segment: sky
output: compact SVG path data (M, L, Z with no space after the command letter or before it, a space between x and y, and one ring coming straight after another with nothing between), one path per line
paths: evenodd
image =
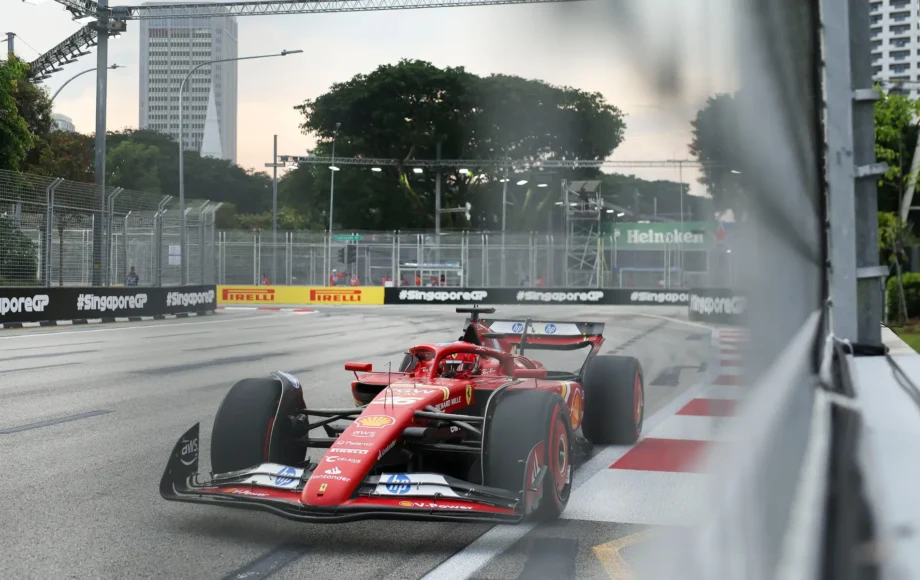
M315 140L298 129L303 118L292 107L326 92L332 84L403 58L427 60L440 67L461 66L476 74L511 74L604 94L608 101L626 113L625 139L610 158L619 161L689 159L690 121L710 94L736 89L736 67L732 57L731 0L649 0L631 2L613 1L386 11L381 12L239 17L239 56L274 53L286 49L303 49L304 54L239 63L238 162L242 167L262 169L271 160L273 135L277 134L280 155L304 155ZM51 0L0 0L1 32L16 32L16 53L29 62L82 27L61 5ZM138 126L139 23L129 20L127 33L110 40L109 62L127 66L109 73L107 116L109 131ZM71 82L55 100L54 111L71 117L78 131L91 134L95 129L95 76L92 72ZM91 52L44 82L52 93L74 74L95 67L96 54ZM678 179L678 169L617 169L649 179ZM680 73L677 85L664 82L656 72L666 68L662 63L675 66ZM690 193L703 194L696 170L683 168L683 181L692 183ZM623 7L635 10L634 18L628 18Z

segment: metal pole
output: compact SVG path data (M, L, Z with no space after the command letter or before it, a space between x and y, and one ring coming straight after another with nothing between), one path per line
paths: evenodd
M273 141L273 212L272 223L273 241L272 274L272 283L277 284L277 228L278 208L277 204L278 200L277 162L277 154L278 136L274 134Z
M191 70L180 85L178 96L178 134L179 156L179 200L180 234L180 286L186 285L187 281L185 266L186 256L186 226L184 176L184 152L183 121L183 93L185 84L192 72L202 65L198 65Z
M96 120L94 180L98 189L99 217L105 216L106 156L106 144L107 82L108 34L107 29L108 21L106 16L101 16L97 21L97 39ZM92 285L97 286L101 284L102 279L102 263L103 219L94 219L93 224L93 260ZM104 9L108 6L108 0L99 0L98 5Z
M329 220L329 229L330 241L332 236L333 226L334 198L334 178L336 171L333 169L335 161L335 149L337 133L341 123L336 123L336 129L333 136L332 151L332 163L330 167L331 176L330 179L330 197ZM330 267L331 265L331 255L330 257ZM331 251L331 245L330 247L330 253Z
M850 0L849 40L851 45L850 64L852 77L851 86L857 89L853 106L853 163L856 167L855 202L856 328L858 342L877 344L882 344L880 323L884 313L884 299L880 283L888 276L888 268L879 266L877 210L877 178L884 170L876 165L874 113L874 102L878 95L873 89L870 38L870 9L868 3L855 0ZM832 223L832 227L846 227L846 225Z
M506 219L507 197L507 191L509 178L508 175L508 167L506 166L504 170L503 188L502 195L502 232L504 233L506 229Z
M14 43L15 33L8 32L6 33L7 37L8 53L8 58L14 56Z
M436 159L438 163L436 173L435 210L436 215L435 220L435 232L440 248L440 241L439 237L440 231L441 209L441 169L440 165L442 144L439 140L436 146Z

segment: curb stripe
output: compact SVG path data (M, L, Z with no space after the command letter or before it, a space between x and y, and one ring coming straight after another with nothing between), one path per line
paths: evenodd
M611 469L620 469L642 471L674 472L705 473L705 466L701 460L703 454L712 443L708 441L646 438L642 440L625 455L610 466Z
M676 415L700 416L723 417L733 416L737 407L737 401L729 399L696 398L683 407Z

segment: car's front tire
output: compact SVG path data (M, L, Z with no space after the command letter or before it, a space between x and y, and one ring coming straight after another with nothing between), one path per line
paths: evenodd
M219 407L212 430L211 445L211 464L213 473L224 473L241 470L269 462L295 466L305 459L306 447L294 444L292 427L288 422L276 425L275 420L282 394L282 385L279 380L271 378L241 380L230 389ZM270 452L269 443L273 435L282 444L273 446L275 451Z

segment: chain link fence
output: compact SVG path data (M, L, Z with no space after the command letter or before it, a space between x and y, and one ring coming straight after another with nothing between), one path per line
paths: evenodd
M189 283L216 283L215 212L220 205L200 200L186 200L186 225L188 245L188 261L180 266L179 245L181 223L177 198L116 188L106 188L103 194L96 185L0 170L0 286L72 286L137 284L142 285L178 285L181 266L187 269Z
M177 198L109 187L103 197L95 185L0 170L0 285L86 286L122 284L136 280L141 285L178 286L184 266L188 283L306 285L349 284L380 285L387 281L406 286L653 288L728 286L736 276L731 253L738 231L727 237L715 235L717 224L643 223L620 223L594 235L519 234L459 232L437 235L432 232L354 232L330 235L326 232L295 231L279 232L275 243L270 232L215 229L215 215L220 204L193 199L186 202L187 262L180 264L181 223ZM98 235L101 256L94 255ZM100 275L93 276L98 258Z

